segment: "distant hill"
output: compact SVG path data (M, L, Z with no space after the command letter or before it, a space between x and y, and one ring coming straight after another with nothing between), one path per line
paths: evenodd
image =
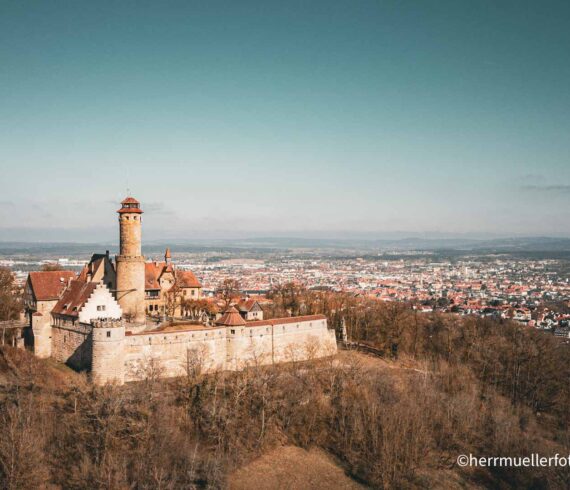
M458 238L425 238L415 237L396 239L341 239L285 237L258 237L245 239L190 240L148 241L143 247L143 253L148 256L156 256L162 254L166 246L170 246L175 253L192 253L215 252L263 254L287 250L296 252L326 250L336 253L344 252L355 253L367 253L423 251L428 252L456 251L462 253L490 254L495 253L510 253L514 254L529 253L557 254L565 257L570 255L570 238L556 237L521 237L486 239ZM116 243L95 243L51 242L47 243L29 242L0 242L0 256L25 256L63 257L68 256L88 258L92 253L108 250L114 255L119 247Z

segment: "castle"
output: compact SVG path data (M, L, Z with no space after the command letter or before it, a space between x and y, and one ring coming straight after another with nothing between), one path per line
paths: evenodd
M201 284L191 271L180 270L172 264L170 250L166 250L164 262L147 262L142 254L142 211L139 201L128 196L118 209L120 237L119 253L113 261L108 252L94 255L78 275L71 271L43 271L30 273L25 286L24 299L29 324L24 333L25 343L38 357L51 357L78 370L87 371L95 384L120 383L145 379L151 369L156 374L166 377L182 376L197 371L238 370L252 364L259 365L311 359L334 354L336 350L335 332L328 329L326 316L321 315L265 319L257 302L247 301L230 307L216 320L191 321L183 318L185 299L199 299L202 295Z

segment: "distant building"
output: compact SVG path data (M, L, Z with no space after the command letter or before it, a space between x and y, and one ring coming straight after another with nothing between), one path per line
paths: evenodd
M263 320L263 311L260 305L256 300L252 299L246 299L241 301L236 305L240 315L247 321Z
M145 262L145 302L147 314L153 316L163 315L167 313L168 301L175 301L177 304L174 310L174 316L180 315L181 311L181 303L186 300L196 300L202 297L202 286L193 273L187 270L177 270L171 261L171 253L168 247L165 253L164 262ZM175 298L168 298L169 294L175 295Z
M570 338L570 326L556 326L558 327L554 328L553 332L556 337L569 338Z

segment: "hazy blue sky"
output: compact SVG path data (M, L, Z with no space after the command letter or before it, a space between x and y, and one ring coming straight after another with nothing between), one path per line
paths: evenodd
M340 231L370 232L378 237L394 231L419 232L525 234L570 234L570 1L426 1L214 1L0 1L0 156L2 187L0 198L0 239L89 239L115 236L117 203L128 189L144 203L146 237L194 237L322 233L331 236Z

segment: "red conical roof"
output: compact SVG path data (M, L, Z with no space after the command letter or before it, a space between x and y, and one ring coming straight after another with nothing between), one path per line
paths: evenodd
M120 203L123 204L140 204L140 202L136 199L132 197L128 196Z
M140 208L140 202L136 199L132 197L128 196L121 202L122 208L116 211L121 214L124 213L136 213L140 214L144 212Z
M223 326L245 326L246 322L241 316L237 310L237 309L232 306L226 310L220 319L216 323Z

